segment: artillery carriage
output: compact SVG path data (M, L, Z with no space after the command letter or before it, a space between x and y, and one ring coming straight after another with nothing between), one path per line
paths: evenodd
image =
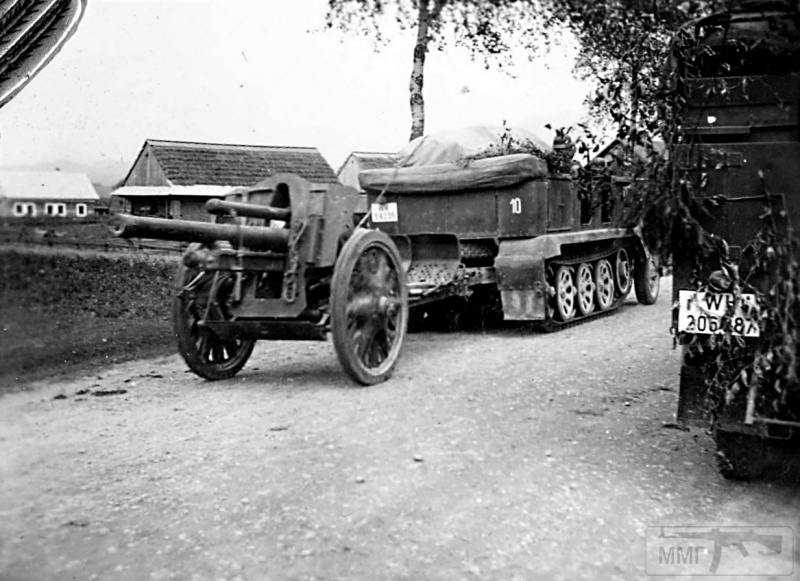
M346 372L360 384L373 384L389 378L400 354L408 318L408 302L400 255L391 239L378 231L354 228L353 214L360 199L357 191L337 184L316 185L292 174L277 174L250 188L234 190L225 200L210 199L205 208L217 217L217 223L210 223L143 217L121 214L115 217L111 230L120 237L141 237L191 242L176 277L173 322L181 355L194 373L211 380L232 377L244 366L257 339L290 340L325 340L330 331L337 355Z
M540 322L552 328L609 312L619 306L634 285L640 302L654 303L658 292L658 270L635 232L600 222L600 214L582 219L571 177L549 174L545 163L534 155L518 154L473 161L468 168L449 164L361 172L360 179L368 197L370 229L357 227L355 216L361 196L357 190L337 184L314 185L293 174L275 175L252 187L234 190L223 200L210 200L205 208L217 217L215 224L119 214L112 225L116 236L191 241L176 279L173 318L180 351L190 368L205 379L221 379L233 376L244 366L257 339L325 339L329 331L341 365L357 383L372 384L388 379L396 365L407 328L409 309L446 299L501 302L504 319Z

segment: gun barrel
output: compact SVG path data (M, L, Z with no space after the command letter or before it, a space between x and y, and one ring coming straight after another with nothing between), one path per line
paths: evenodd
M270 250L278 252L285 251L288 245L289 230L284 229L254 226L246 226L231 224L218 224L193 221L135 216L128 214L117 214L111 222L110 229L114 236L125 238L146 238L177 241L211 243L217 241L227 241L236 246L240 245L255 250Z
M237 215L272 220L276 220L289 221L291 217L291 211L287 208L281 208L242 202L236 202L218 199L217 198L206 201L205 208L209 213L217 215L225 215L235 212Z

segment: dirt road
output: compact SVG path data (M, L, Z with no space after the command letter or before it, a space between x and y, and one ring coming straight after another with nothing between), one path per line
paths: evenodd
M669 335L669 288L662 288L662 297L654 308L630 303L613 316L550 335L514 328L485 334L411 334L397 373L390 382L369 388L354 387L340 371L330 343L260 343L246 369L234 380L209 384L187 372L177 355L125 364L79 379L46 381L0 399L0 580L123 579L644 579L646 527L738 524L800 527L800 483L792 470L758 483L729 483L716 474L711 440L705 435L670 428L676 402L678 354ZM796 554L783 550L781 565L800 568Z

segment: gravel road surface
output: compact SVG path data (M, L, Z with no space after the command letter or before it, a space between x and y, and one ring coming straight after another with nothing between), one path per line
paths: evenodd
M717 475L712 442L705 433L679 430L672 424L677 400L678 356L669 333L669 280L665 278L660 301L650 308L630 301L616 314L550 335L518 327L483 333L426 333L410 335L397 372L389 382L368 388L355 387L338 367L331 343L261 342L242 374L231 380L209 383L191 374L177 355L122 364L80 378L44 380L0 399L0 580L55 580L464 579L645 579L653 564L645 542L648 527L726 525L792 527L794 545L800 545L800 477L791 462L760 482L731 483ZM748 558L725 546L719 570L780 571L799 575L798 549L784 544L778 556L747 542Z

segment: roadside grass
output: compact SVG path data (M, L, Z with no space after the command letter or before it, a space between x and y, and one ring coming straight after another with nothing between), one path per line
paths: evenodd
M9 218L0 219L0 242L7 243L45 243L50 240L64 240L84 242L103 242L111 239L108 227L109 218L105 216L93 216L80 219L73 219L45 217Z
M31 380L62 374L84 373L118 362L173 352L175 342L169 315L173 276L179 260L178 256L162 256L68 251L45 248L30 249L0 249L0 393L20 389Z

